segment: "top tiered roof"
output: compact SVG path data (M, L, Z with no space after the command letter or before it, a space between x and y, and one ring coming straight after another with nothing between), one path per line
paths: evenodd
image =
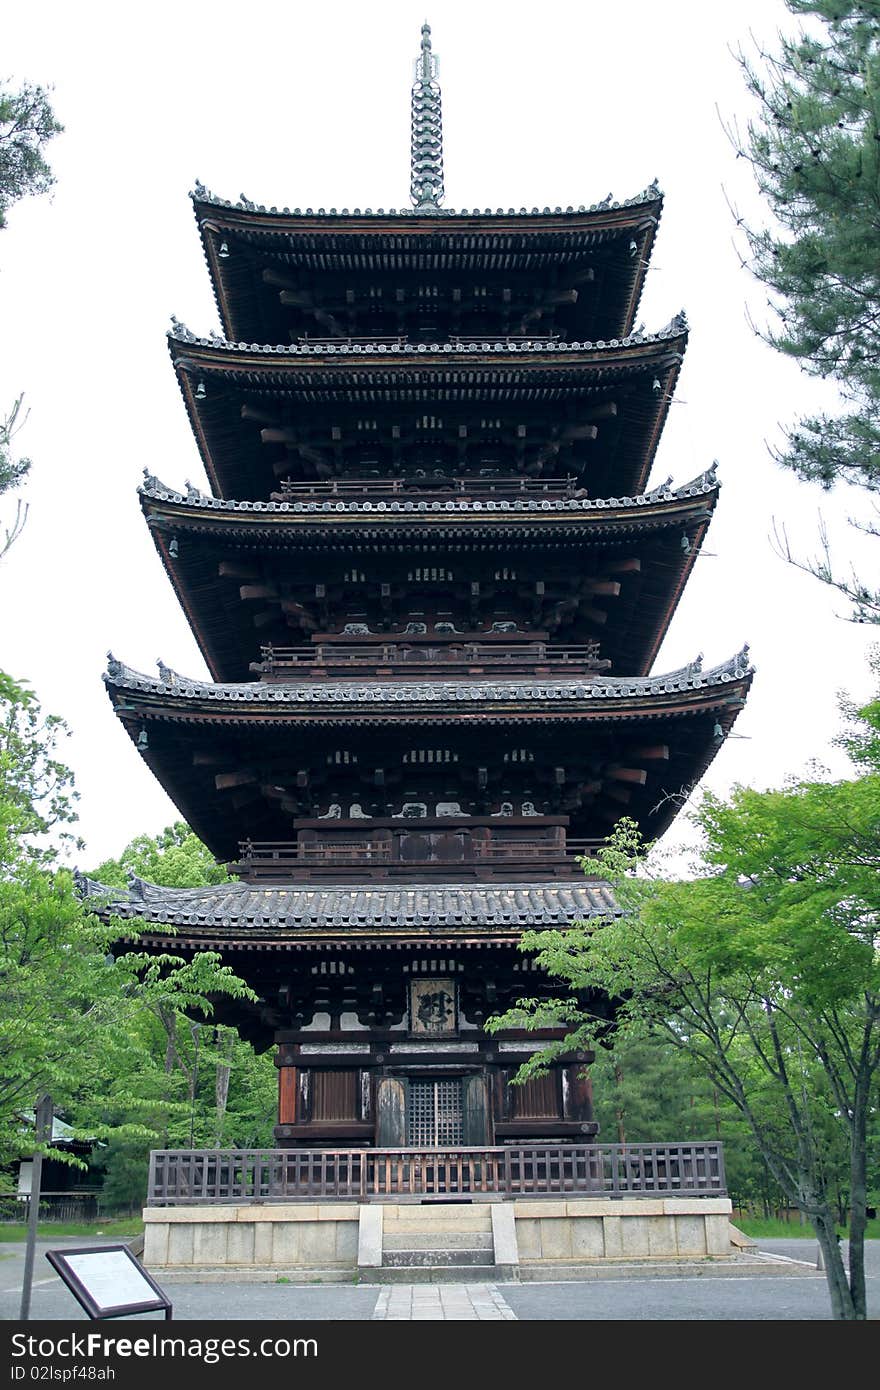
M226 339L236 342L283 343L302 337L343 339L393 335L424 341L458 335L539 334L583 340L626 336L631 332L663 202L656 184L622 204L608 197L593 207L455 211L444 208L441 102L429 25L425 24L412 88L411 209L295 209L259 206L243 195L235 203L215 197L199 182L191 195Z
M572 339L624 337L633 327L662 207L662 197L655 185L631 199L586 207L444 211L440 216L412 210L289 210L221 200L199 184L191 195L224 332L232 341L285 342L292 336L366 336L404 331L419 338L453 331L457 313L461 332L563 332ZM430 281L438 287L435 304L418 290Z
M320 480L439 472L487 476L505 466L513 476L575 478L591 497L637 494L644 490L688 338L683 313L654 335L633 327L663 201L656 184L623 203L608 197L590 207L455 211L444 208L443 143L437 62L425 24L412 87L411 209L285 209L217 198L198 182L192 197L224 332L200 339L175 320L168 344L214 495L266 501L282 478L307 486Z

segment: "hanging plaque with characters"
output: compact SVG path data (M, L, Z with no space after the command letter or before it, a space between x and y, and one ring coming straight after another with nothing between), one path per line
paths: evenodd
M456 983L452 980L434 977L410 980L410 1030L412 1034L433 1036L454 1035L457 1030L457 1014Z

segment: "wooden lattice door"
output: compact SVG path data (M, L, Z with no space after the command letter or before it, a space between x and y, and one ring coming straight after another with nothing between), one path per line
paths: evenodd
M462 1143L463 1121L462 1084L459 1079L410 1081L408 1091L407 1114L407 1142L410 1147L421 1148L458 1146Z

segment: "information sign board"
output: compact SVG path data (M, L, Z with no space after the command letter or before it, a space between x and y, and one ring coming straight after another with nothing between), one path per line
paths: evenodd
M101 1247L82 1247L48 1251L45 1256L92 1319L105 1319L155 1311L164 1311L166 1320L172 1317L172 1305L167 1296L126 1245L109 1245Z

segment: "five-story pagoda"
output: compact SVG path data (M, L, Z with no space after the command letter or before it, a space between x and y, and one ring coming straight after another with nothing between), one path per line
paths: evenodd
M444 209L439 87L426 25L413 88L411 210L293 211L218 200L199 185L192 198L224 333L200 339L175 321L168 345L211 490L173 490L149 475L139 491L146 522L214 681L192 681L161 665L154 679L111 659L105 682L117 714L145 761L197 833L239 881L203 890L167 890L137 880L112 910L137 921L148 945L185 952L216 948L261 997L228 1017L259 1045L277 1044L280 1146L424 1146L581 1139L596 1132L582 1056L519 1088L507 1084L536 1037L484 1035L483 1021L521 996L553 988L516 948L523 928L562 925L615 910L607 888L579 865L625 813L651 838L662 833L730 730L751 683L745 653L707 672L697 663L664 676L649 674L718 499L713 469L688 484L645 489L688 339L683 314L653 335L632 328L663 202L655 185L636 198L579 209L451 212Z

